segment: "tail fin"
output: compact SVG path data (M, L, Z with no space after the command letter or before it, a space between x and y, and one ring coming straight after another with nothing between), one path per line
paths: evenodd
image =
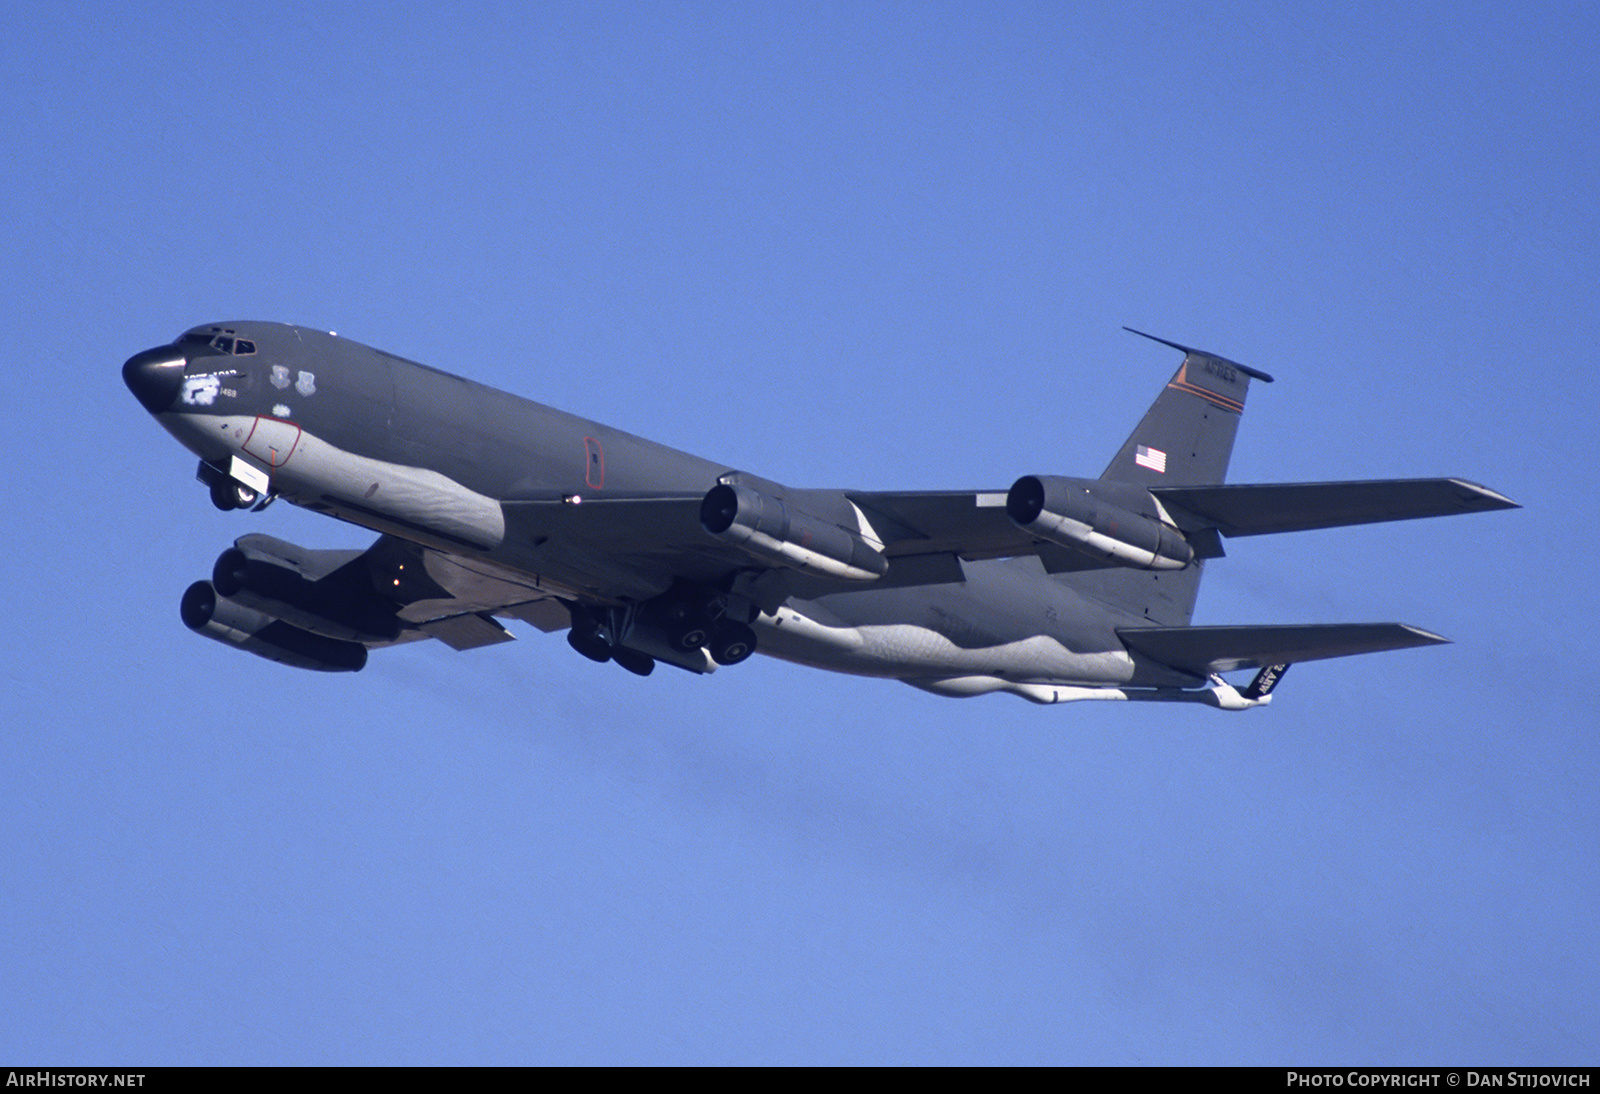
M1186 354L1178 369L1100 477L1102 481L1128 482L1147 487L1216 485L1224 481L1251 377L1270 383L1273 377L1218 356L1128 328L1123 328ZM1199 559L1181 571L1158 573L1119 568L1075 574L1062 578L1087 595L1163 626L1186 626L1191 619L1204 563ZM1199 554L1221 555L1219 539L1214 549Z
M1163 390L1101 476L1102 480L1132 482L1147 486L1210 485L1223 483L1251 377L1271 383L1269 375L1214 355L1131 329L1123 328L1186 354L1171 382Z

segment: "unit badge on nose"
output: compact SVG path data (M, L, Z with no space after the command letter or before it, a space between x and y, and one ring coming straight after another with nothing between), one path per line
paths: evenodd
M188 405L210 406L215 402L220 386L219 378L213 376L186 377L181 394L182 401Z

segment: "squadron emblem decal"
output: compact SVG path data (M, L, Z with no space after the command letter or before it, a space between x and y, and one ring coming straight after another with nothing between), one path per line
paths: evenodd
M182 401L188 405L209 406L214 403L220 388L220 380L215 376L197 376L185 378L181 394Z

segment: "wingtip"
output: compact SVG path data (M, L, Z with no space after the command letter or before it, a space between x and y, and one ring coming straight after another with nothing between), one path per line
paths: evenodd
M1420 627L1408 624L1400 623L1394 625L1411 635L1414 640L1413 646L1426 646L1446 644L1453 644L1453 640Z
M1453 478L1449 481L1467 495L1472 509L1479 511L1489 511L1522 508L1521 504L1490 488L1468 480Z

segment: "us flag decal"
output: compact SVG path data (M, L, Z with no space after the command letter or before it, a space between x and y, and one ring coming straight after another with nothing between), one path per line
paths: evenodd
M1165 473L1167 456L1164 451L1141 445L1137 445L1135 453L1135 463L1160 473Z

